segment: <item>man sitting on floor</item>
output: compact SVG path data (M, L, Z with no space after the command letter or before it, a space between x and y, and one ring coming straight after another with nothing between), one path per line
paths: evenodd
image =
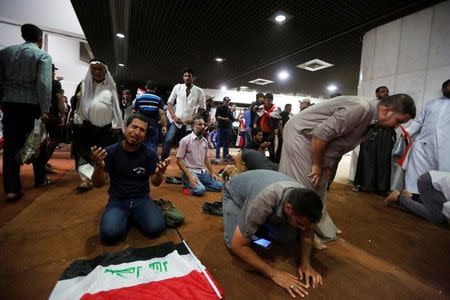
M213 173L209 156L209 149L207 140L202 136L205 129L205 123L203 119L199 117L194 120L192 133L183 138L180 142L177 154L177 163L183 173L182 177L184 187L189 188L191 194L197 196L202 196L206 190L211 191L221 191L223 187L222 181L218 176Z
M293 297L297 294L303 297L308 294L305 289L309 287L310 281L314 288L322 283L321 275L310 266L310 259L313 241L314 224L320 220L323 206L319 197L311 190L306 189L292 178L278 172L267 170L254 170L245 172L233 178L225 184L223 199L224 233L225 242L229 249L243 261L284 289ZM297 270L298 277L284 271L278 270L266 262L250 247L252 239L255 235L259 237L266 237L284 243L297 241L300 253L300 263ZM305 283L300 282L304 279Z
M420 196L419 199L414 199L413 194L406 190L401 193L395 189L385 200L385 204L389 206L395 203L405 208L414 214L424 218L436 224L444 223L450 220L450 172L436 171L432 170L420 176L417 181L417 185Z
M263 134L260 128L253 128L251 131L252 140L245 146L245 148L260 151L264 156L265 154L266 149L267 150L270 143L271 142L263 142Z
M94 170L92 181L95 187L102 187L105 183L105 171L110 175L109 200L100 222L100 239L106 244L113 244L125 238L127 229L127 222L130 217L139 225L144 234L151 236L159 235L165 228L165 221L161 210L150 197L149 176L153 185L158 186L163 182L165 171L170 162L169 158L159 163L157 154L143 143L149 126L149 120L144 116L138 113L132 115L127 119L124 138L123 142L114 144L104 148L94 146L91 151L94 162Z

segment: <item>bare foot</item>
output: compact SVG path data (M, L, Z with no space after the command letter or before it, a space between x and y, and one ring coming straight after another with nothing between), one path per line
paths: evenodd
M320 239L316 238L315 237L313 244L313 248L319 250L326 249L327 247Z
M384 200L384 202L386 206L389 206L397 202L400 195L400 192L396 190L393 190Z
M342 234L342 231L338 228L336 228L336 234Z

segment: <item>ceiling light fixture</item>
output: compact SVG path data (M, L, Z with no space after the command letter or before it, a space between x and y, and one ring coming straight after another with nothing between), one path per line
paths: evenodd
M280 15L275 16L275 21L279 23L283 23L286 19L286 16L282 14L278 14Z
M120 38L125 38L125 35L122 33L117 33L116 36Z
M335 92L338 88L336 85L332 84L330 84L327 88L328 91L331 92Z
M124 64L120 63L119 62L118 66L122 67L126 66Z
M268 84L273 83L273 81L261 78L256 78L258 79L255 79L248 82L251 83L259 85L264 85Z
M221 62L225 61L225 59L220 57L216 57L214 60L217 62L221 63Z
M333 64L331 64L322 60L318 59L314 59L305 63L297 65L298 68L301 68L310 71L316 71L333 66Z
M278 78L283 81L288 79L290 76L290 75L287 71L283 70L282 72L281 70L278 74Z

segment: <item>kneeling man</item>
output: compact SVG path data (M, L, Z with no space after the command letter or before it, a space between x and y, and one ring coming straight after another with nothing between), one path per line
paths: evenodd
M159 162L157 154L143 143L150 125L147 118L140 114L134 114L127 118L124 141L109 146L104 149L94 146L91 151L95 163L92 181L95 187L102 187L105 183L105 172L110 175L109 200L101 219L100 226L100 238L104 244L113 244L125 238L127 231L127 223L130 218L138 224L145 235L154 236L162 232L165 228L165 221L161 210L150 197L149 177L155 186L159 186L164 179L163 175L171 160L167 159L163 162Z
M306 288L311 284L314 288L322 283L321 275L310 266L310 259L313 241L314 224L320 220L323 206L319 197L312 191L304 188L292 178L278 172L270 170L254 170L245 172L233 178L225 184L223 198L224 236L226 244L232 252L246 263L284 289L294 298L296 294L302 296L307 295ZM252 236L267 236L273 240L286 241L290 237L296 237L300 253L300 258L296 276L284 271L278 270L263 260L251 247ZM300 282L304 279L305 283Z
M189 189L190 193L195 196L202 196L207 191L214 191L218 192L222 190L223 186L222 180L217 175L213 173L209 156L209 152L208 141L203 136L205 129L205 121L201 118L195 118L193 122L193 132L181 139L177 154L177 163L183 173L182 177L184 187Z

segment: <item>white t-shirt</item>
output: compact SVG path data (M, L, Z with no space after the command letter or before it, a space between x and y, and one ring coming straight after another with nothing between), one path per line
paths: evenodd
M168 100L168 103L175 105L176 103L175 111L175 115L179 118L184 122L191 119L196 114L198 109L201 108L206 109L205 95L202 89L194 85L192 85L189 96L186 98L186 90L187 88L185 84L178 84L174 86L174 87ZM178 124L173 122L178 128L181 128L182 124Z

